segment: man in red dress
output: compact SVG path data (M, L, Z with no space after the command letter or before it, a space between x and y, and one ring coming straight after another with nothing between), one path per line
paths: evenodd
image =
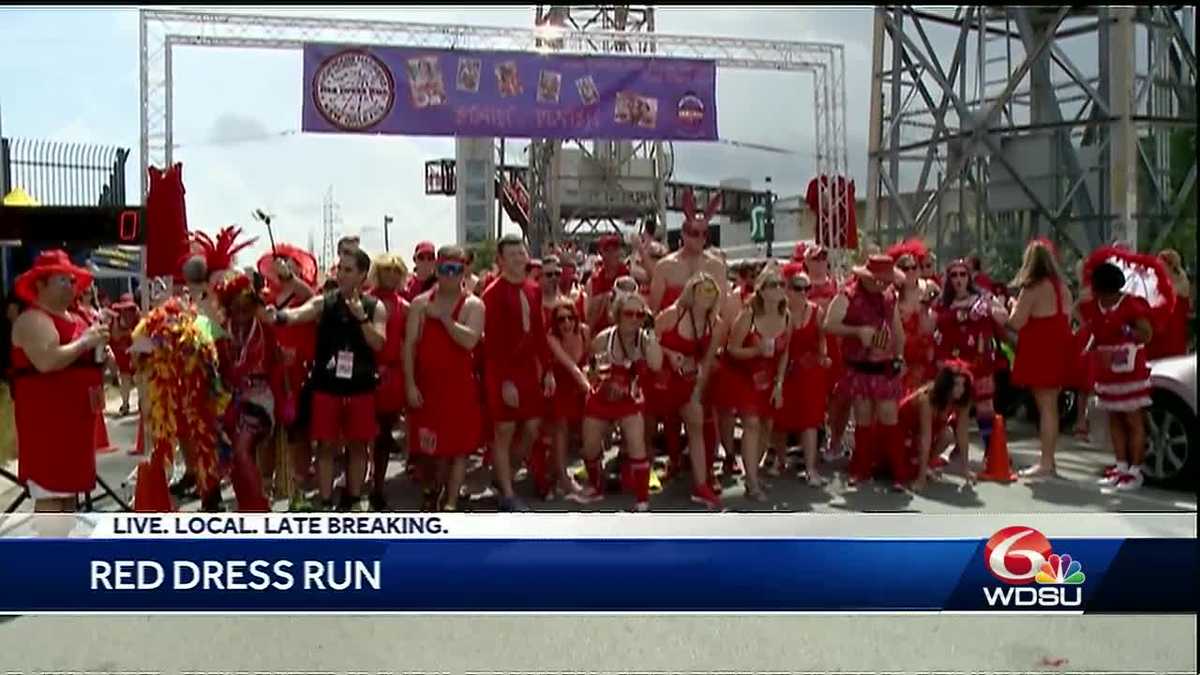
M588 285L585 318L592 330L592 334L596 334L609 325L609 310L612 297L613 285L616 279L630 275L629 267L622 261L621 238L615 234L601 236L597 244L600 254L600 263L593 269Z
M16 278L15 295L29 305L14 322L12 336L11 378L19 457L19 476L33 497L36 512L74 512L78 494L90 492L96 484L95 427L104 405L102 372L103 358L96 359L97 348L103 348L109 337L108 325L98 322L87 328L83 319L67 310L91 279L89 272L72 264L65 251L55 250L40 254L31 269Z
M493 461L497 486L500 491L500 508L504 511L525 511L529 508L515 497L512 484L513 468L527 454L538 433L545 406L544 397L553 396L554 380L550 365L541 309L542 299L540 289L525 277L528 254L524 243L518 235L507 235L498 241L497 252L501 267L501 276L486 289L482 297L485 307L484 373L486 398L489 417L494 424Z
M432 288L436 284L435 265L436 251L433 242L423 241L416 246L414 253L414 264L413 273L408 279L401 294L410 304L418 296Z

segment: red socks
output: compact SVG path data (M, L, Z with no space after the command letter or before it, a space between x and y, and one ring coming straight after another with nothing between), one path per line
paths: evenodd
M246 452L235 452L232 458L230 476L240 512L270 512L270 506L264 494L262 485L261 476L251 456Z
M538 495L544 498L554 486L549 479L550 474L549 469L549 460L550 446L540 436L533 444L527 466L535 485L535 489Z
M877 461L875 442L876 438L874 426L855 426L855 442L848 469L850 478L859 481L868 480L872 477Z
M602 462L600 458L594 459L585 459L584 464L586 469L588 482L593 489L598 494L603 494L605 482L602 466Z
M684 471L681 442L681 422L679 418L675 417L669 417L664 421L665 444L668 455L669 463L669 475L673 476Z
M878 441L886 457L893 482L900 483L908 483L916 477L912 473L913 466L905 452L905 440L900 431L899 425L878 425Z
M650 462L644 458L640 460L630 460L630 475L633 486L633 493L637 502L644 503L649 501L649 492Z

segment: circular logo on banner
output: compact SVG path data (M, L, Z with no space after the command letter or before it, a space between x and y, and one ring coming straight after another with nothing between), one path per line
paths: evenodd
M1042 533L1032 528L1020 526L1012 526L997 531L987 542L985 548L985 562L990 573L998 579L1008 584L1021 585L1032 583L1046 561L1050 558L1052 549L1049 541Z
M347 131L360 131L368 129L385 119L394 105L395 93L395 83L389 68L379 59L366 51L357 49L340 52L323 61L312 78L313 98L317 110L325 120L339 129Z
M699 134L705 118L705 107L703 102L696 94L689 93L681 97L677 105L677 118L683 128L690 132Z

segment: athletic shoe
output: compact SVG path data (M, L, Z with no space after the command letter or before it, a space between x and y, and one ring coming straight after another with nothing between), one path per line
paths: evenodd
M810 487L819 488L826 486L829 481L818 473L814 472L807 475L806 482Z
M1123 474L1119 473L1114 470L1112 473L1108 473L1103 477L1097 480L1096 484L1101 486L1108 487L1114 486Z
M1144 476L1139 472L1137 473L1128 473L1120 475L1113 486L1118 491L1129 491L1136 490L1142 487L1144 483Z
M1117 464L1111 464L1104 467L1102 474L1103 477L1108 478L1112 478L1120 474Z
M637 513L645 513L650 511L650 507L648 502L636 502L630 511Z
M941 455L937 455L930 459L929 466L930 469L939 469L948 466L949 462L943 457Z
M700 485L694 487L690 498L693 503L704 505L708 508L716 510L722 509L722 504L720 499L709 485Z

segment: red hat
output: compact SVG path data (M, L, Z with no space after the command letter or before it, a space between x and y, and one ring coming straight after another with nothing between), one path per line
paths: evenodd
M35 260L31 268L17 277L14 287L14 294L25 303L32 303L36 301L36 282L46 277L59 274L65 274L73 277L74 289L76 294L80 293L90 285L93 278L91 273L84 268L74 265L65 251L58 249L41 252Z
M424 254L432 255L436 256L436 247L431 241L422 241L416 245L414 253L414 258L418 257Z
M895 268L895 261L890 255L870 255L865 266L854 266L851 271L858 277L871 279L889 284L898 284L903 282L905 276Z
M274 253L268 252L261 256L257 262L256 268L268 283L274 286L279 283L274 267L273 262L276 257L283 257L295 262L298 268L297 276L309 286L315 285L317 274L317 262L314 256L306 250L289 244L284 243L275 245Z
M887 249L886 253L898 262L902 257L909 256L913 257L914 261L918 263L923 260L928 256L928 249L922 240L913 238L894 245Z
M611 248L621 248L621 237L615 234L608 234L601 236L598 240L598 250L605 250Z
M254 288L252 278L241 272L233 272L221 279L215 286L214 291L222 305L227 308L239 297L243 295L249 295L260 301L261 297Z
M795 245L791 259L793 262L801 262L805 259L805 255L808 245L806 242L800 242Z
M788 263L783 266L781 272L784 279L790 281L792 278L805 273L805 268L802 262L793 261Z
M237 241L243 232L241 228L233 226L228 226L219 230L215 240L205 233L200 231L192 231L190 250L179 261L180 268L189 259L197 255L205 259L207 271L209 275L230 270L233 266L235 258L237 253L257 242L257 237L240 243Z
M110 308L115 311L130 310L136 310L137 306L133 296L131 293L124 293L119 297L118 301L111 304Z

